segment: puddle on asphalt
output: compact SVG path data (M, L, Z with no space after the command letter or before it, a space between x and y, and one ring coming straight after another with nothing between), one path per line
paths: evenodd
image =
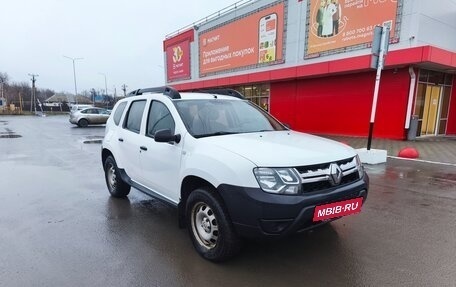
M449 175L449 177L448 178L438 177L429 177L427 184L440 187L440 191L444 191L447 190L452 192L455 190L456 178L455 179L456 175ZM450 178L453 177L453 179Z
M0 134L0 138L18 138L22 137L21 135L13 134Z
M87 144L101 144L103 139L103 136L86 136L85 139L82 140L82 143Z
M438 179L449 181L452 181L456 183L456 174L446 173L447 174L442 174L434 175L435 178Z
M19 138L23 136L13 133L15 132L8 128L5 128L6 132L0 132L0 138Z
M98 140L84 140L83 143L86 144L101 144L102 142L102 140L100 139Z
M7 131L5 132L0 132L0 138L19 138L23 136L17 134L12 130L9 128L3 128ZM0 121L0 123L4 122L5 124L5 126L7 122L5 121Z

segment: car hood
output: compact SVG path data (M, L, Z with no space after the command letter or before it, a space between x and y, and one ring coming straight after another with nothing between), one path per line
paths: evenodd
M356 155L354 149L344 144L331 140L303 133L292 131L271 131L267 132L249 133L200 138L199 140L209 144L214 145L239 155L249 160L259 167L287 167L309 165L336 161L352 157Z

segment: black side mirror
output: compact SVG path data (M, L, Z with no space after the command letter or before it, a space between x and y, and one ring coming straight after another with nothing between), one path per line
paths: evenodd
M155 132L154 136L154 140L157 142L174 142L179 143L181 139L181 135L179 134L175 134L177 135L172 134L170 129L163 129Z

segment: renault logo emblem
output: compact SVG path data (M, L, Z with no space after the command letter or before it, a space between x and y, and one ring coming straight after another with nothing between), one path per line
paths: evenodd
M331 184L331 185L336 186L334 185L339 185L342 179L342 175L343 176L341 168L336 164L335 163L331 163L329 169L329 180Z

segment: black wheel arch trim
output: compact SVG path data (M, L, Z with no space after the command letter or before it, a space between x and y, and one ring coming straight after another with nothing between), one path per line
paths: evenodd
M123 181L127 182L127 183L141 192L154 198L170 206L174 207L178 207L178 204L169 199L154 191L132 180L128 175L124 169L119 168L118 170Z

